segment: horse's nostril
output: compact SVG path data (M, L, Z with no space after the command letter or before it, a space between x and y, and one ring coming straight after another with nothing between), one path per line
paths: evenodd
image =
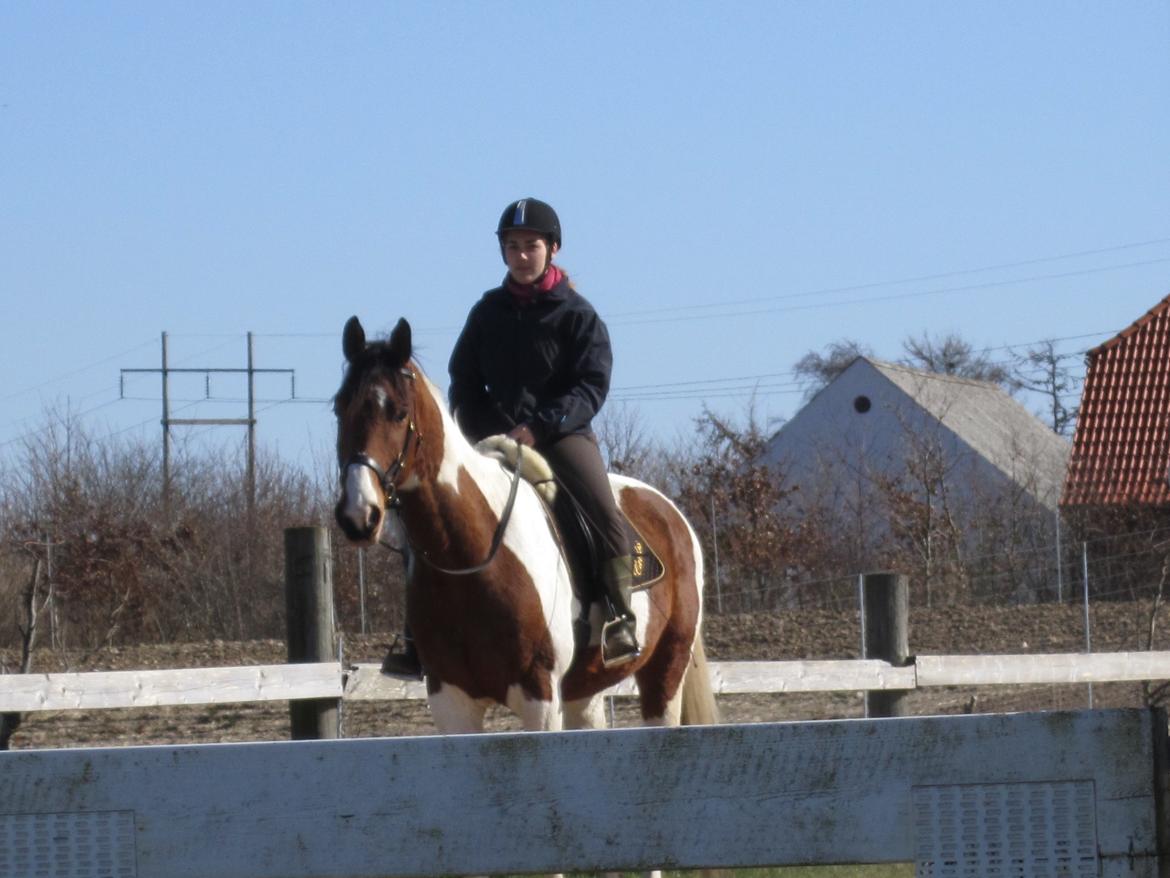
M368 511L367 522L369 530L373 532L377 530L381 522L382 516L382 511L376 506L371 506Z

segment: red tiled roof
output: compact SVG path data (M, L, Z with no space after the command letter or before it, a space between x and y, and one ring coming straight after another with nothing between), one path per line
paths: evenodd
M1087 353L1088 366L1062 503L1066 506L1103 505L1170 505L1170 322L1170 295L1117 336Z

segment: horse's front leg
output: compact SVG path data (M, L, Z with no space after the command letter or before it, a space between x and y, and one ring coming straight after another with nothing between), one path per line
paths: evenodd
M557 683L553 682L551 686L551 696L548 700L532 698L518 685L509 686L507 696L507 706L520 720L524 731L558 731L562 729L563 723Z
M428 704L437 728L441 734L469 734L483 732L487 706L479 701L470 697L466 692L458 687L443 683L438 690L428 696Z
M584 698L564 702L563 712L565 720L564 727L571 729L602 729L607 728L609 724L606 716L604 696L600 693Z

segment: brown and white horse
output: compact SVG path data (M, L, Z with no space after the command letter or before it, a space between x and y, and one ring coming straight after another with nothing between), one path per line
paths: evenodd
M599 649L600 610L593 606L590 643L574 648L574 622L582 607L573 591L565 556L543 502L529 483L516 481L497 461L477 452L462 435L439 392L412 360L410 325L401 319L388 340L368 343L356 316L346 323L342 347L349 366L335 401L342 489L335 516L349 539L358 544L376 543L387 524L388 506L393 500L408 544L407 614L426 673L429 707L441 733L482 732L486 709L494 702L507 706L529 731L605 726L601 692L632 673L638 686L643 720L647 725L715 722L715 709L700 633L703 566L698 538L676 507L664 495L633 479L610 476L617 503L662 560L667 573L650 588L632 595L642 653L636 660L616 668L603 668Z

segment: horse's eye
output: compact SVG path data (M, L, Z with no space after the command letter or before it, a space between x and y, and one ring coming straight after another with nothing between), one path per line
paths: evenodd
M406 419L408 412L404 409L400 409L395 406L392 401L387 400L384 405L384 410L387 418L397 423Z

